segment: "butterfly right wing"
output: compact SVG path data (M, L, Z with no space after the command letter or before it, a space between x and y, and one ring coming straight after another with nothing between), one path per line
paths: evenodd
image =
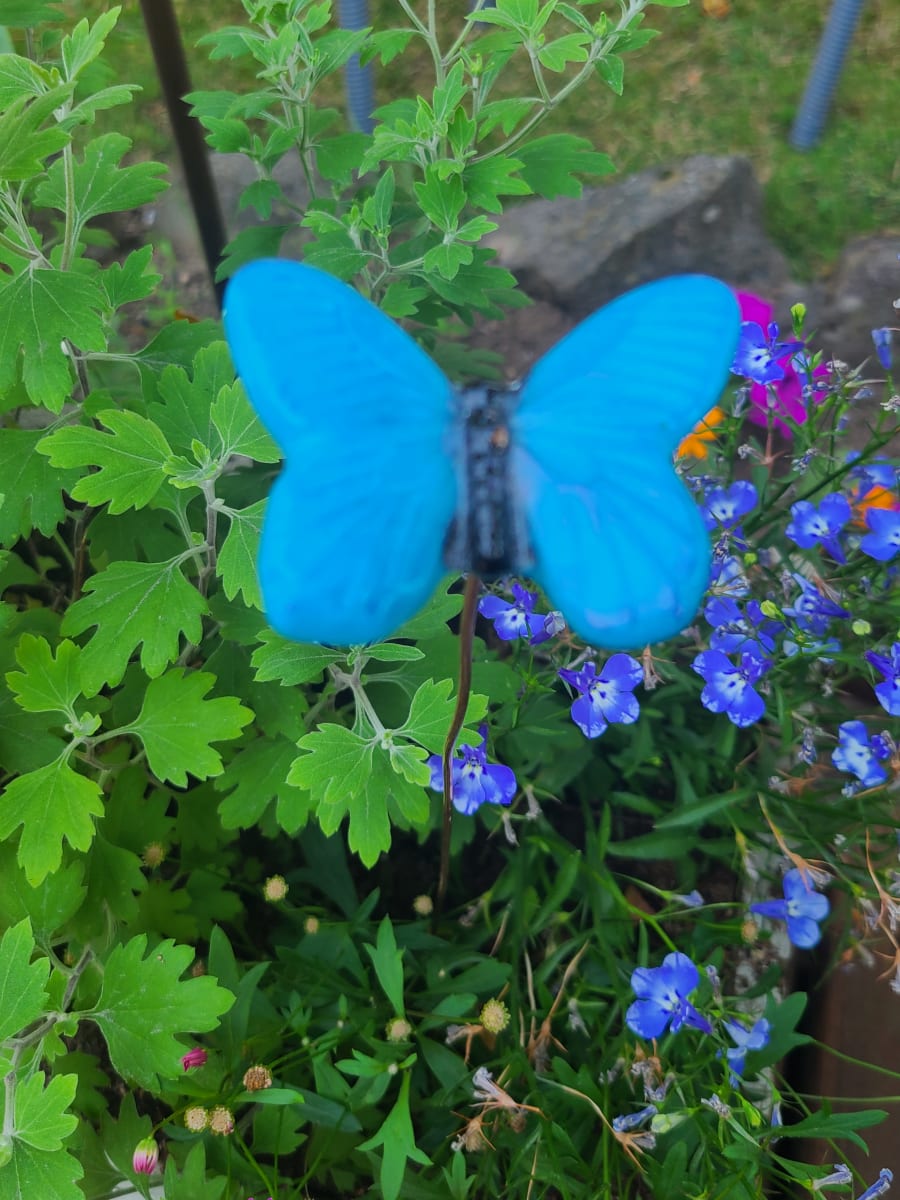
M514 485L536 560L531 571L576 632L587 642L613 649L633 648L674 635L693 618L707 582L710 558L709 539L693 498L673 471L672 458L679 441L718 400L733 357L740 324L738 304L726 285L704 276L680 276L638 288L594 313L540 360L526 381L511 423Z
M224 322L235 365L258 414L284 452L286 461L268 501L259 556L259 572L267 617L278 632L294 640L342 645L372 642L388 636L425 603L446 571L442 559L443 539L456 511L455 422L451 386L440 370L403 330L346 284L315 268L282 260L259 260L240 269L226 287Z

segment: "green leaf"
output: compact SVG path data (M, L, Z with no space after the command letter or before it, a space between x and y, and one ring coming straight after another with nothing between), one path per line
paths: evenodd
M414 617L408 621L393 635L395 639L416 640L430 638L441 632L446 632L446 624L462 610L463 596L457 592L450 593L447 589L455 580L446 578L443 584L424 608Z
M500 213L504 210L500 195L531 195L532 188L521 175L524 164L521 158L505 158L488 159L468 164L464 170L463 181L470 205L494 213Z
M211 409L211 419L221 438L220 446L217 450L217 457L224 459L236 455L242 455L262 463L277 463L281 458L280 451L262 425L247 398L243 387L239 382L221 387Z
M48 876L38 888L29 885L23 871L16 862L16 847L10 842L0 845L0 921L5 926L11 926L28 917L37 941L47 944L81 907L85 897L85 889L82 883L84 868L82 861L75 861Z
M235 739L253 718L253 713L232 696L203 699L216 682L215 676L205 672L188 673L182 668L174 668L148 684L141 710L137 718L122 730L134 733L142 740L150 768L159 779L169 781L180 787L187 787L187 772L200 779L221 774L223 768L221 756L210 744L214 742Z
M391 227L391 219L395 190L395 178L393 168L388 166L377 184L372 197L372 226L379 231L389 231Z
M558 72L564 71L570 62L585 62L588 57L587 45L591 42L591 35L584 33L572 33L550 41L540 48L538 52L538 58L542 65L551 71Z
M27 919L6 930L0 940L0 1042L19 1034L42 1015L49 1000L45 987L49 973L49 960L42 956L31 962L36 949L30 923Z
M65 1138L76 1128L78 1121L74 1114L64 1112L73 1101L77 1085L77 1077L73 1075L58 1076L52 1079L46 1087L43 1072L39 1071L18 1081L15 1091L15 1138L38 1150L47 1151L59 1151Z
M115 311L124 304L141 300L152 294L161 281L162 276L152 269L153 245L146 245L128 255L123 262L113 262L100 274L100 281L106 292L109 310Z
M23 774L42 766L63 753L66 745L59 737L49 731L47 719L27 713L19 707L10 691L0 688L0 761L7 772L18 774Z
M610 87L616 95L622 95L624 84L624 62L620 56L610 53L596 63L597 70L601 77Z
M169 1157L166 1163L164 1178L164 1191L166 1200L222 1200L228 1183L227 1179L223 1176L207 1179L206 1164L206 1150L202 1141L195 1144L184 1159L183 1170L178 1174L174 1157Z
M67 426L56 430L41 441L38 450L49 457L52 466L68 468L98 467L97 471L83 474L71 491L72 498L97 507L108 502L110 514L119 514L131 508L142 509L153 499L166 477L163 467L173 452L155 422L127 410L105 410L96 414L96 420L109 431L110 435L90 426Z
M456 241L442 243L427 251L423 260L423 266L426 272L435 272L445 279L450 280L455 279L462 266L470 264L473 260L473 252L471 246Z
M416 647L394 642L367 645L363 651L364 657L386 662L399 661L420 661L424 656L423 652Z
M289 804L297 795L296 789L288 783L289 770L297 756L296 746L282 736L272 739L258 738L243 749L229 762L228 769L214 784L216 791L228 793L218 807L223 827L227 829L248 828L258 822L272 801L283 801Z
M31 885L36 886L61 865L63 838L76 850L84 851L89 848L95 831L92 818L102 815L101 789L95 781L77 774L62 757L54 762L14 779L6 788L3 806L0 810L0 840L9 837L20 825L24 825L17 857Z
M256 669L255 679L260 682L276 680L287 686L309 682L319 679L328 666L343 659L345 655L342 651L320 645L291 642L270 630L264 630L260 635L261 646L252 654L251 663Z
M459 215L466 203L466 194L462 181L458 175L452 175L442 180L435 167L430 165L426 170L424 182L414 184L420 207L427 217L444 233L453 232L457 227Z
M85 146L83 158L74 164L73 212L76 237L86 222L101 214L126 211L152 202L166 186L165 166L159 162L147 161L123 167L119 164L132 145L129 137L113 132L95 138ZM40 205L66 212L68 206L64 160L60 157L50 166L45 180L36 188L36 200Z
M241 591L246 605L262 610L262 600L257 575L256 562L266 501L262 500L242 510L226 510L231 524L218 556L216 570L221 580L226 595L230 601Z
M15 693L22 708L31 712L59 712L66 715L71 713L75 700L81 693L79 669L80 648L70 641L60 642L55 658L48 642L42 637L26 633L20 639L16 648L16 659L23 671L6 673L7 684Z
M379 925L375 947L365 942L364 947L372 960L379 982L393 1008L395 1014L399 1016L404 1015L402 951L398 949L392 925L389 917L385 916Z
M391 826L388 813L388 802L394 777L388 766L386 754L379 752L372 759L370 772L365 780L363 788L351 795L345 793L339 796L341 807L349 809L349 819L347 842L350 849L359 856L365 866L372 867L382 853L391 847ZM321 809L318 815L322 824Z
M318 803L329 804L349 801L361 792L372 771L374 743L337 724L325 723L299 741L299 747L306 752L296 759L287 780L295 786L310 791Z
M358 132L350 132L319 140L315 148L317 169L324 179L343 188L349 186L360 166L362 155L371 142L371 136Z
M105 334L99 314L105 307L105 296L97 278L50 269L36 268L24 272L0 290L0 392L10 389L16 379L20 349L22 353L22 377L31 401L58 413L71 392L73 377L70 361L62 347L64 341L72 343L82 351L100 351L106 348Z
M107 37L114 27L121 11L121 7L115 7L98 16L92 26L86 18L78 22L69 35L63 38L61 46L62 61L67 77L72 80L101 53Z
M96 632L83 650L81 669L84 692L89 696L96 694L105 683L115 685L120 682L133 652L141 645L140 664L151 678L161 675L167 665L179 656L182 634L189 644L199 644L202 636L202 616L208 612L206 601L182 574L180 556L162 563L115 562L85 583L86 594L68 609L62 624L64 634L76 636L96 625Z
M4 428L0 437L0 491L3 495L0 505L0 545L12 545L21 537L27 537L34 528L47 536L68 516L62 493L71 492L79 478L79 472L74 469L55 469L38 449L45 436L44 430L24 430Z
M232 1005L234 997L209 976L181 980L194 958L194 949L166 940L154 946L145 960L147 936L141 935L113 948L104 967L100 997L91 1015L105 1037L113 1065L122 1077L150 1090L159 1090L159 1076L175 1078L179 1071L179 1059L184 1049L174 1036L206 1032L215 1028L219 1018Z
M431 1160L416 1145L409 1108L410 1073L404 1072L399 1095L396 1103L376 1134L356 1147L357 1151L373 1150L382 1147L383 1153L380 1174L380 1194L383 1200L398 1200L401 1191L407 1160L423 1165L431 1165Z
M436 683L430 679L419 687L412 700L407 721L396 733L416 741L432 753L441 753L456 703L449 697L453 687L453 680L445 679ZM475 694L470 696L466 714L466 726L482 719L488 710L486 697Z
M582 185L576 174L604 175L614 171L614 166L607 155L595 152L587 139L568 134L558 134L539 138L517 149L517 154L522 163L521 176L535 192L550 199L558 195L581 196Z
M59 21L61 14L59 9L43 3L38 0L0 0L0 23L15 28L31 28L47 21Z
M72 84L64 84L35 97L21 95L12 101L0 118L0 180L11 181L27 180L42 173L45 158L62 150L70 140L69 133L58 125L45 129L40 128L46 119L70 97Z
M213 406L223 388L230 387L234 381L234 370L226 342L218 341L201 349L193 357L191 374L178 366L168 366L163 370L159 383L159 394L164 403L150 405L149 415L158 426L175 452L191 454L195 442L206 448L214 458L218 458L222 447L221 437L213 420Z
M0 111L6 110L18 97L26 95L39 96L46 92L51 87L51 74L46 69L26 58L12 53L0 54ZM4 10L11 0L0 0L0 25L8 26L18 24L4 17ZM21 6L24 8L30 7L25 0Z

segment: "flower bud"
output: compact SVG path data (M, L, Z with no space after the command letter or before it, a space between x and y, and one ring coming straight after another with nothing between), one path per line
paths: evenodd
M147 1137L138 1142L134 1150L132 1160L132 1169L136 1174L151 1175L157 1167L159 1156L158 1146L154 1138Z

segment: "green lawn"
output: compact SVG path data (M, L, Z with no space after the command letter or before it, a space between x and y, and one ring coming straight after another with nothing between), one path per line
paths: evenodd
M896 134L900 102L900 76L895 55L900 44L900 4L895 0L867 0L824 135L816 149L802 154L789 148L788 135L829 6L828 0L732 0L731 11L720 20L705 15L698 0L683 8L649 8L646 21L662 35L626 60L625 94L617 98L601 83L578 93L553 116L553 127L582 134L612 157L620 172L630 172L653 163L694 154L740 152L749 156L765 189L769 231L804 276L830 263L850 236L877 229L900 228L900 141ZM112 59L119 78L139 82L144 89L137 106L133 136L155 155L167 153L165 122L136 2L124 10ZM238 0L220 0L207 4L177 0L195 83L200 89L235 80L226 63L210 64L195 41L212 27L239 20L243 10ZM427 83L426 60L413 56L378 72L378 94L382 101ZM372 0L371 15L380 28L401 23L402 13L395 0ZM106 7L102 0L67 0L69 11L80 14ZM440 9L449 23L467 10L463 0L443 0Z

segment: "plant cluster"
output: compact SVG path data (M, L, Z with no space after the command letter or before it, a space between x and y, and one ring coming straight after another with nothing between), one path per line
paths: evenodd
M253 566L266 497L280 454L248 404L216 322L166 321L137 348L121 332L128 304L149 307L159 282L150 245L111 260L104 217L154 201L166 183L160 164L132 160L126 135L94 132L95 114L131 98L107 68L118 9L61 33L43 0L1 0L17 51L0 55L0 648L7 689L0 697L0 1058L3 1068L0 1199L96 1200L161 1181L167 1200L370 1195L413 1200L548 1196L757 1197L768 1182L841 1189L858 1177L843 1163L830 1173L791 1155L796 1138L852 1141L886 1114L870 1107L843 1112L794 1093L778 1065L803 1041L803 993L784 994L773 929L804 951L818 942L838 892L852 917L833 937L845 958L868 962L888 948L885 990L900 990L900 890L894 833L900 676L897 465L886 453L898 430L888 334L879 330L877 378L814 354L797 308L790 340L747 310L733 388L682 445L682 467L702 506L715 550L709 598L695 625L669 644L606 657L576 642L523 580L483 596L470 699L453 773L452 883L444 913L434 912L441 811L439 753L452 716L459 598L452 581L391 640L347 649L289 643L267 628ZM642 0L626 0L612 16L590 2L498 0L442 39L433 4L400 3L401 29L353 32L336 29L328 0L245 0L248 24L209 34L211 55L252 59L259 87L192 97L215 149L247 153L259 171L242 200L269 222L232 242L223 273L303 230L305 259L355 283L460 377L486 368L460 341L472 319L523 301L481 242L509 196L571 194L611 164L579 137L538 135L541 118L592 77L620 92L625 58L650 40ZM435 67L431 95L396 99L379 111L373 134L349 131L319 97L354 53L388 63L414 43L426 46ZM296 154L310 194L301 208L287 201L272 172ZM530 95L504 93L505 67L515 58L531 66ZM886 1167L862 1195L880 1196L892 1182ZM319 519L313 495L296 528Z

